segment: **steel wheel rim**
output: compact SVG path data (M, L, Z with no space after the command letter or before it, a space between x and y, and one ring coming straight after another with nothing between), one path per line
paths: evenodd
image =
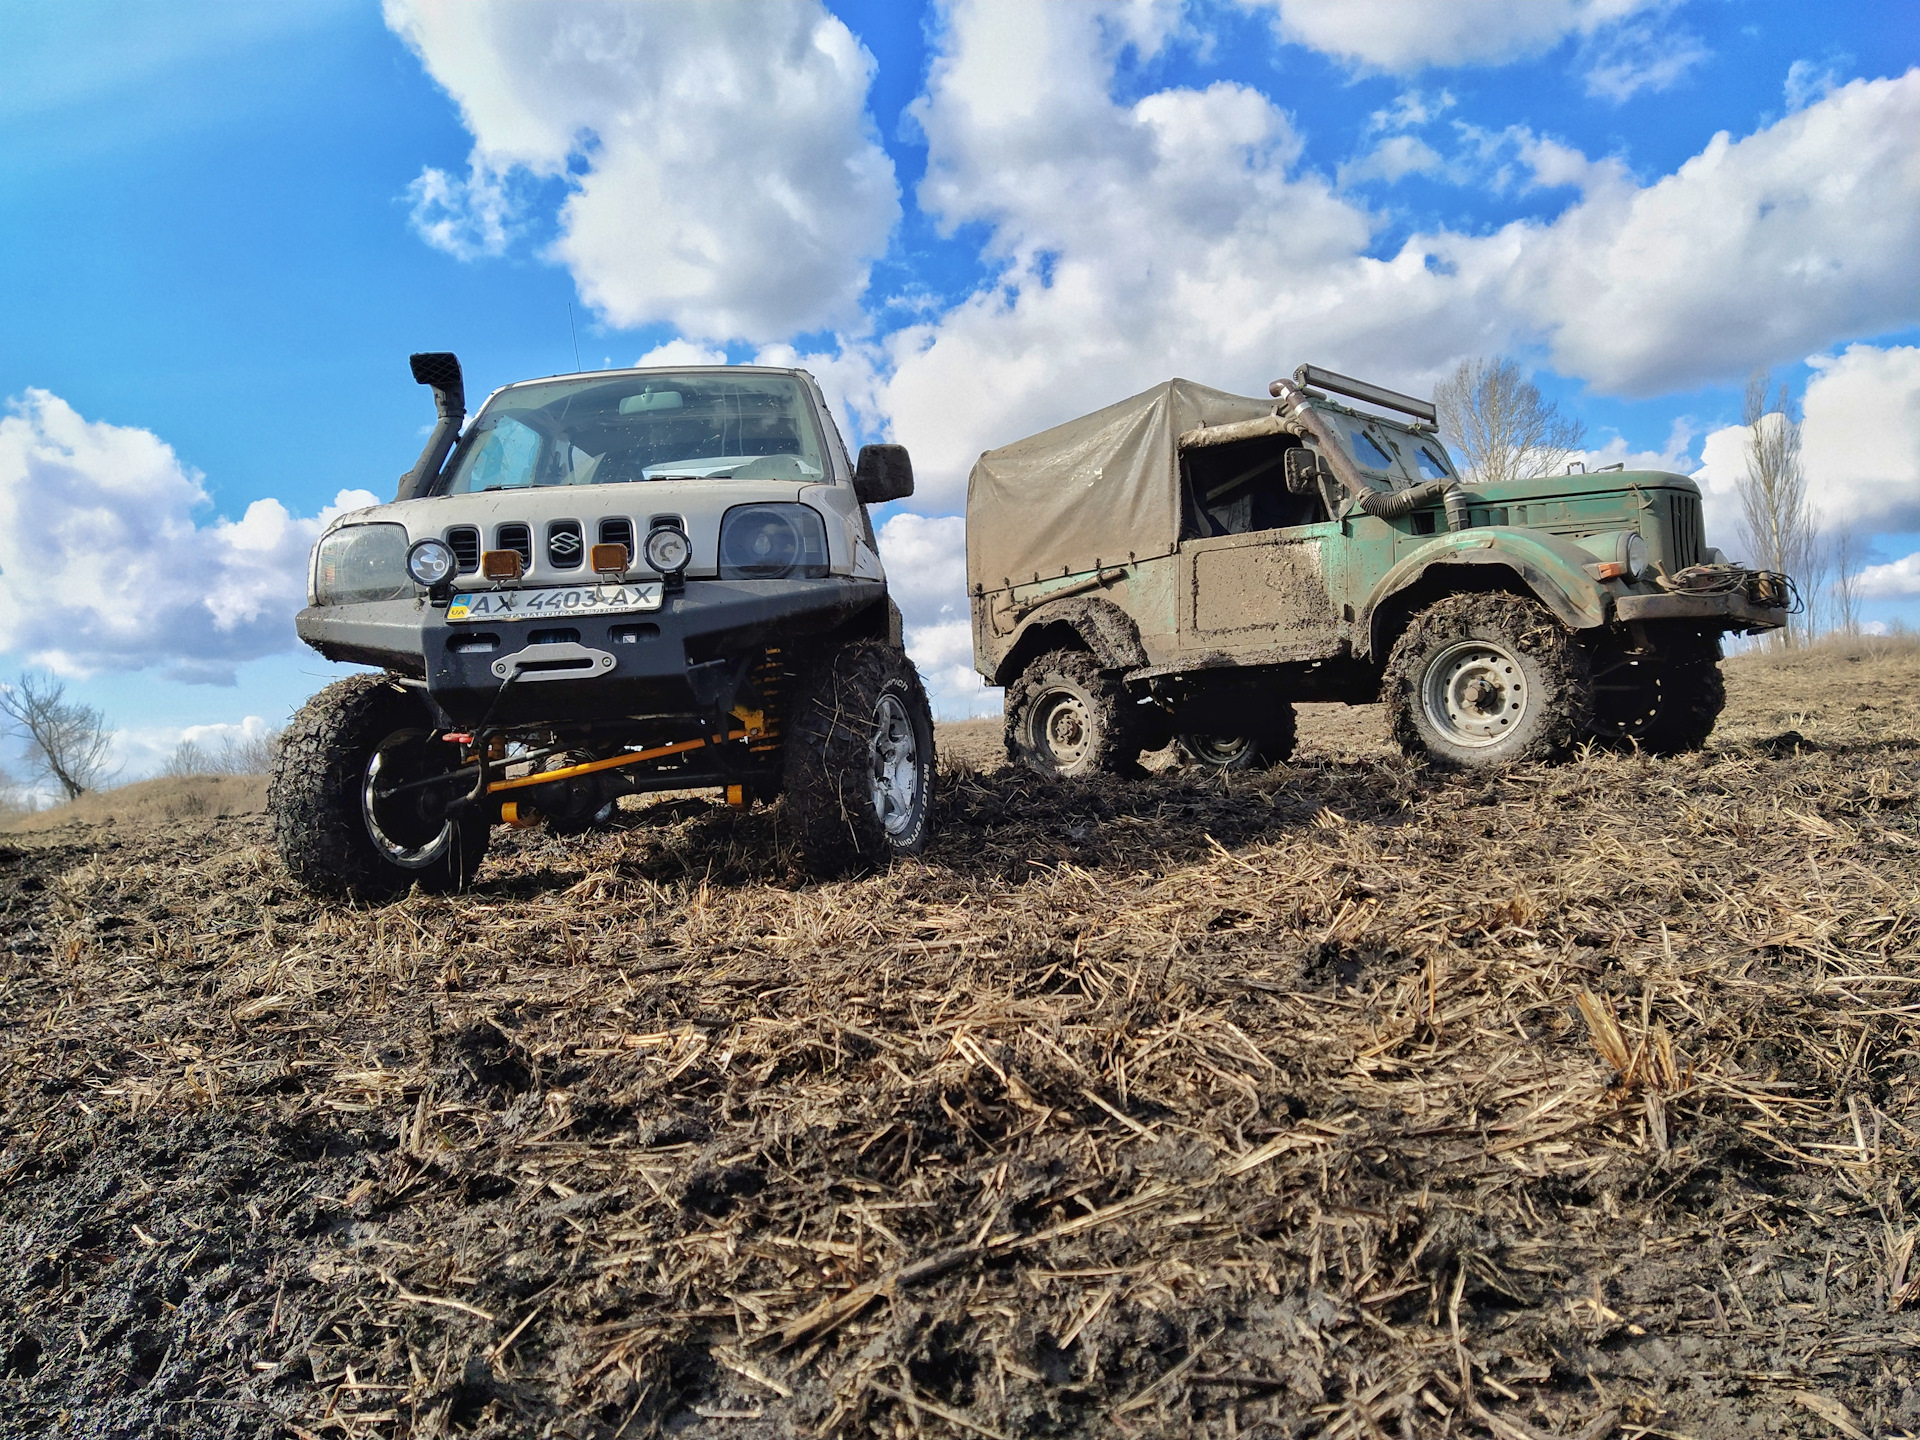
M1227 767L1242 759L1255 743L1251 737L1241 736L1228 737L1205 735L1188 735L1181 737L1190 754L1201 763L1218 767Z
M872 802L877 817L888 834L897 837L910 829L914 822L921 795L922 779L917 739L909 712L899 696L887 693L878 699L874 712L874 733L869 744Z
M1087 705L1079 695L1069 690L1058 689L1045 692L1035 705L1032 732L1034 748L1054 770L1065 772L1072 770L1087 759L1093 748L1095 729Z
M396 752L427 737L429 732L418 730L402 730L387 736L375 749L367 765L361 789L361 810L367 833L376 848L387 861L404 869L417 870L430 867L444 856L452 841L453 825L450 820L443 821L437 833L423 843L416 845L392 835L386 827L394 821L391 815L384 822L378 812L388 803L388 798L378 793L380 782ZM403 775L402 780L421 777ZM424 796L425 790L412 793Z
M1532 699L1520 657L1501 642L1479 639L1456 641L1440 652L1426 668L1421 689L1422 706L1429 725L1448 742L1466 748L1484 748L1498 744L1518 730Z

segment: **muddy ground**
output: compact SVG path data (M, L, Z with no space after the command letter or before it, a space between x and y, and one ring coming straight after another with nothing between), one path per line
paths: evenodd
M991 726L951 733L938 840L922 864L827 886L797 874L775 809L740 815L684 800L625 813L618 831L581 840L503 834L471 894L358 910L317 904L290 887L255 815L54 826L0 847L0 1434L190 1436L1127 1435L1695 1437L1909 1435L1920 1429L1920 1170L1920 651L1887 644L1732 662L1733 709L1708 753L1665 762L1605 755L1483 779L1435 777L1387 752L1372 711L1310 713L1296 764L1222 785L1179 774L1063 787L992 769Z

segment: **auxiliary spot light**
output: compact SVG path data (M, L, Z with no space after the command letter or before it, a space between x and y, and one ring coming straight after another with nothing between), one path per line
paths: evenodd
M511 581L520 578L523 571L523 558L517 550L488 550L483 553L481 561L481 572L486 579L494 581Z

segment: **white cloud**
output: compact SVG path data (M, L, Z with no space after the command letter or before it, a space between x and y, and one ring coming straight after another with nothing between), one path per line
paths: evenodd
M218 760L230 749L260 741L276 728L258 715L248 715L238 722L219 722L182 726L131 726L114 731L112 738L112 760L122 775L150 775L165 765L182 743L193 743L209 760Z
M1865 597L1899 597L1920 596L1920 551L1892 562L1870 566L1862 570L1859 577L1859 591Z
M1385 139L1368 155L1340 167L1339 180L1343 188L1357 181L1380 179L1392 183L1414 173L1438 173L1444 169L1444 161L1438 152L1418 137L1406 134L1396 134Z
M1920 73L1845 86L1811 107L1741 140L1722 134L1672 174L1641 185L1618 159L1595 159L1532 132L1500 135L1537 186L1576 186L1579 196L1552 220L1518 220L1490 234L1417 233L1392 257L1368 256L1374 216L1298 166L1299 142L1282 110L1257 91L1234 84L1152 93L1128 105L1114 98L1114 62L1123 41L1095 6L954 5L916 115L930 147L919 203L943 228L982 224L998 276L956 306L886 337L874 397L896 437L913 447L922 484L916 510L959 509L965 473L977 454L1177 374L1251 394L1304 358L1420 393L1462 354L1536 351L1552 369L1608 393L1642 395L1736 378L1847 338L1910 324L1920 286L1920 155L1905 140L1920 129Z
M904 513L892 515L880 528L877 536L891 594L909 627L965 621L969 613L965 577L965 528L962 516L933 518Z
M1583 70L1586 93L1621 104L1643 89L1658 92L1670 88L1691 68L1709 57L1711 52L1692 34L1642 24L1621 25L1586 46L1575 67Z
M30 388L0 421L0 649L67 675L159 668L176 679L231 685L236 664L295 645L291 618L303 602L308 551L326 521L342 509L377 503L367 491L343 491L319 517L295 517L276 499L255 500L238 521L220 517L202 526L192 516L209 501L200 477L151 431L83 419L64 401L44 390Z
M1546 52L1567 36L1587 36L1638 11L1664 7L1668 0L1446 0L1442 3L1409 4L1404 0L1241 0L1251 8L1272 8L1276 32L1284 40L1304 45L1362 68L1408 73L1431 67L1496 64Z
M1864 533L1920 530L1920 347L1879 347L1855 343L1837 355L1814 355L1806 362L1815 371L1802 400L1802 459L1816 520L1825 530ZM1747 427L1738 425L1714 429L1702 442L1700 467L1693 472L1703 491L1709 540L1732 553L1739 551L1738 485L1746 473Z
M858 324L858 298L900 212L895 174L864 106L875 63L845 25L815 0L774 6L691 3L527 5L497 0L386 0L385 17L457 103L475 143L465 179L429 167L413 184L414 224L427 241L460 256L499 253L524 226L536 181L565 187L550 255L570 268L583 298L616 327L668 321L689 337L769 340L837 323Z
M639 367L694 366L726 365L727 353L722 349L704 346L681 338L675 338L655 347L637 358L633 364Z
M1813 356L1808 362L1815 372L1804 393L1803 456L1812 493L1827 525L1858 530L1920 530L1920 346L1888 347L1854 344L1837 355Z
M908 629L905 636L907 648L927 688L935 716L944 719L961 719L1000 713L1003 703L1003 690L988 686L972 667L971 626L965 619Z
M1795 60L1790 66L1783 87L1784 97L1789 110L1798 110L1825 97L1841 83L1840 65L1837 61L1821 64L1803 58Z

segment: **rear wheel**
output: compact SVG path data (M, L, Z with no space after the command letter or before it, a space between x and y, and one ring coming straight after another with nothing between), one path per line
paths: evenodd
M1102 772L1125 773L1132 770L1143 747L1141 727L1115 673L1103 670L1093 656L1083 651L1062 650L1045 653L1032 661L1006 692L1006 746L1009 759L1048 777L1070 777Z
M1506 593L1451 595L1420 612L1390 652L1382 691L1395 739L1407 753L1447 768L1482 769L1564 755L1587 729L1593 712L1588 656L1565 627L1537 601Z
M297 881L316 893L377 901L404 894L415 884L434 892L460 888L476 874L489 838L487 820L475 811L450 816L447 803L463 791L457 779L437 780L459 766L460 749L439 739L422 697L384 676L354 676L330 686L312 698L293 719L280 746L269 784L268 801L273 832L284 863Z
M1176 736L1182 760L1187 764L1222 771L1266 768L1289 760L1296 745L1297 729L1296 712L1291 704L1282 702L1263 710L1258 728L1249 727L1248 733L1231 736L1185 733Z
M923 850L931 834L931 793L936 757L930 710L919 676L905 654L878 641L859 641L826 653L803 675L787 732L784 788L805 863L816 875L831 876L863 871Z

